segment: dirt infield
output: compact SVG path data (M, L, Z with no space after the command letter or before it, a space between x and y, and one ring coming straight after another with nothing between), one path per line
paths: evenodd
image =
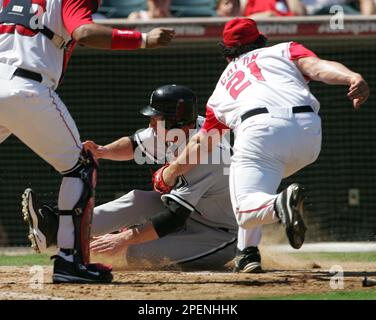
M279 257L274 257L274 261L265 262L267 272L260 274L236 274L229 272L192 272L170 271L114 271L114 283L107 285L55 285L51 283L51 267L46 266L41 269L43 274L42 283L35 285L33 281L33 271L28 267L0 267L0 300L27 299L140 299L144 300L153 299L157 300L168 299L246 299L254 297L266 297L302 293L309 293L332 292L330 282L332 275L329 271L335 263L331 262L320 266L315 263L289 261L295 265L295 270L288 270L289 266L278 267L277 260L282 261ZM341 262L340 264L344 269L344 290L362 290L362 279L365 271L371 270L371 264L363 263L354 263L348 264ZM274 263L274 268L267 267L269 263Z

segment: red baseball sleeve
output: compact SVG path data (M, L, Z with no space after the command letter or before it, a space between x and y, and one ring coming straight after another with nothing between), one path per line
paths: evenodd
M62 17L64 25L66 29L70 35L79 27L83 25L93 23L91 7L92 5L90 0L62 0Z
M200 129L206 132L208 132L213 129L218 129L222 134L224 130L228 130L229 128L224 124L219 121L216 117L214 112L212 108L207 105L206 108L206 118L202 128Z
M303 45L296 42L291 42L289 46L289 52L290 60L296 60L301 58L310 57L317 57L317 55L313 52L305 47Z

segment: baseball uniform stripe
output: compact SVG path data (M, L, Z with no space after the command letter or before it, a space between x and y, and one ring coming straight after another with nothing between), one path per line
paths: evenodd
M58 111L60 116L69 132L73 139L77 147L77 148L81 150L81 143L78 143L71 129L67 123L63 115L56 102L51 89L49 89L49 94L53 101L53 105L55 106L57 111Z
M135 141L140 148L143 153L148 157L157 163L159 162L159 160L147 150L146 146L144 146L138 134L135 134L134 137L135 137Z
M161 196L162 201L164 201L165 198L169 198L173 200L182 206L186 208L191 211L198 211L194 209L196 208L190 204L183 199L175 195L170 194L166 194Z
M258 208L247 210L239 211L236 213L249 213L261 210L266 208L272 205L274 205L274 198L272 201L267 204L262 206Z

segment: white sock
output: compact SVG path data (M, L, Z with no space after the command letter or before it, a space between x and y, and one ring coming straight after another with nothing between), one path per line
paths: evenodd
M78 201L81 196L83 189L83 181L79 178L64 177L61 184L59 195L58 206L59 210L72 210ZM74 248L74 226L72 216L59 216L59 225L57 241L57 245L59 248L70 249Z
M73 255L67 255L63 252L60 250L59 249L58 256L59 256L66 260L66 261L73 262Z
M238 232L238 242L237 246L239 250L243 250L248 247L256 247L260 244L262 232L262 230L261 226L260 226L250 229L246 229L239 227Z

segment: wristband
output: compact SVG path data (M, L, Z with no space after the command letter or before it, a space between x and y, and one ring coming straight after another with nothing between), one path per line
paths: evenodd
M112 34L112 38L111 49L114 50L133 50L138 49L141 47L142 41L142 34L138 31L125 30L121 30L114 28Z

